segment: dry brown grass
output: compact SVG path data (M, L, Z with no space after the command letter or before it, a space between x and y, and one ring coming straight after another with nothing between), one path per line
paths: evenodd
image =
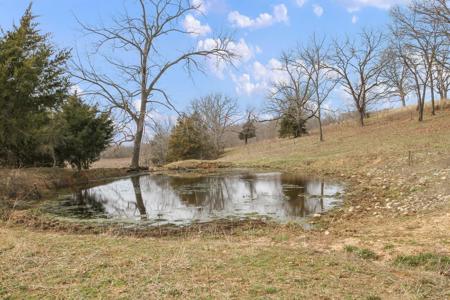
M100 160L93 163L92 168L96 169L99 168L128 168L130 165L131 161L131 157L127 157L125 158L101 158Z
M376 115L367 121L367 125L361 128L352 121L347 121L341 124L334 124L324 128L325 141L320 143L317 132L313 132L308 136L297 139L275 139L240 147L228 149L221 161L230 161L245 166L261 166L276 167L284 169L296 169L317 172L340 172L346 171L357 172L370 166L404 166L410 150L413 156L414 163L419 165L426 160L437 160L448 157L450 146L450 111L440 111L433 119L429 116L421 123L417 122L415 116L411 121L411 111L407 109L399 112L386 112Z
M363 129L349 122L325 127L325 142L320 143L316 133L297 140L275 140L229 149L221 161L236 163L241 166L267 167L337 177L346 183L345 206L321 218L315 231L304 231L295 226L285 225L238 229L230 233L210 233L194 232L182 237L146 238L120 237L109 234L99 235L84 235L57 233L0 225L0 298L97 298L266 299L450 299L450 270L395 264L398 256L432 253L447 259L450 253L450 111L441 112L435 117L427 117L423 124L411 119L410 111L401 111L374 116ZM351 253L344 250L350 245L362 250ZM413 165L408 164L409 150L413 155ZM363 252L375 255L358 255Z

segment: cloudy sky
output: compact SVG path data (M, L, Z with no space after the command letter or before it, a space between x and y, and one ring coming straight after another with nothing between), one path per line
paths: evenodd
M190 14L180 21L180 26L196 33L184 38L167 39L161 46L166 53L194 47L205 47L220 33L232 34L235 41L232 48L241 55L234 68L215 64L206 65L205 74L197 73L189 77L182 68L175 69L162 80L161 85L168 93L178 109L183 110L191 99L212 92L222 92L230 96L238 98L242 109L251 106L259 108L263 107L266 88L279 75L272 70L279 64L278 59L282 51L304 43L312 33L332 38L344 35L354 36L362 27L373 27L383 30L389 20L389 8L396 4L403 4L408 0L227 0L191 0L201 5L202 14ZM136 0L34 0L33 9L44 32L51 32L55 43L60 47L76 49L81 53L90 47L89 39L84 38L76 19L91 24L108 23L111 17L123 11L124 7L131 11L136 8ZM29 2L28 0L0 0L0 28L9 29L13 23L18 21ZM341 100L338 92L332 100L338 106ZM109 72L108 66L100 66L105 72Z

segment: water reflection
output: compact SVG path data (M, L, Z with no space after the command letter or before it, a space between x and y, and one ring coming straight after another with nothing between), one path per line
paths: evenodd
M213 219L234 216L242 217L252 215L268 216L282 221L299 219L315 213L324 212L339 203L338 195L342 192L342 186L318 180L309 180L298 176L279 173L256 173L246 172L237 174L225 174L199 177L157 176L149 175L122 179L108 184L77 192L69 199L59 204L66 214L71 214L77 217L87 218L104 217L138 220L149 222L186 224L195 221L208 221Z

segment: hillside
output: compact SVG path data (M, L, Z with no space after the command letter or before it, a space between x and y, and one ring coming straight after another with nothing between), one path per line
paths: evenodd
M422 124L416 120L417 114L412 107L403 109L378 113L368 119L365 127L358 126L354 120L348 120L339 124L333 124L324 127L325 142L319 142L318 131L312 131L309 135L296 139L274 139L228 149L225 154L220 160L231 161L243 166L266 166L303 171L326 172L338 173L344 171L358 172L363 169L387 166L403 168L407 166L410 151L414 166L422 166L433 162L446 161L450 152L450 110L438 112L435 117L428 116Z
M107 233L100 235L87 235L35 229L4 223L0 227L0 297L59 297L80 298L87 297L110 298L168 298L293 299L297 298L318 299L445 299L450 297L450 153L450 111L439 111L435 117L427 116L423 123L417 122L415 111L412 118L409 110L374 115L363 129L350 121L325 127L325 142L319 143L316 131L299 139L270 140L229 149L219 161L230 162L238 166L276 169L296 172L311 176L324 176L342 181L346 186L344 206L315 219L316 227L312 230L304 230L293 224L246 227L216 233L194 232L185 235L156 238L117 237Z

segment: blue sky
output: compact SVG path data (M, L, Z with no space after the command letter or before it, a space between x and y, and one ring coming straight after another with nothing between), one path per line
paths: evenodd
M201 1L203 14L195 14L181 21L180 25L195 28L199 35L166 41L162 48L169 53L175 48L180 49L196 46L221 32L232 33L236 43L235 47L242 57L235 68L226 68L219 70L212 66L205 66L205 74L197 73L190 77L180 68L175 69L164 78L161 85L168 93L179 110L183 110L191 99L213 92L222 92L238 99L242 110L249 106L260 108L264 106L265 91L270 80L277 76L271 71L282 51L306 42L311 34L326 35L329 39L347 34L352 37L363 27L373 27L383 30L389 20L389 9L392 5L404 3L408 0L279 0L275 1L263 0L191 0ZM75 16L83 22L91 24L108 23L111 17L122 11L124 6L131 10L136 7L136 0L34 0L33 5L33 12L39 16L40 28L45 32L51 32L53 40L60 48L74 48L81 52L90 47L89 40L83 37ZM24 0L0 0L0 27L6 29L19 20L30 1ZM336 94L332 100L334 105L343 105ZM102 66L107 73L108 66Z

